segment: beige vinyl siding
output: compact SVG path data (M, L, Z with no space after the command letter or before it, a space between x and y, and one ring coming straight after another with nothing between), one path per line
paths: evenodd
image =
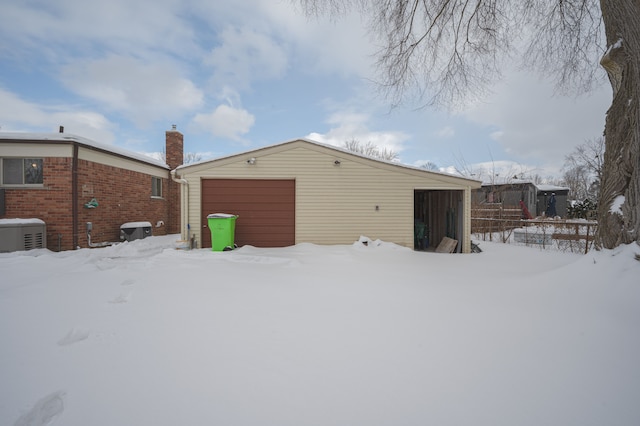
M73 150L71 145L39 144L29 144L17 142L2 142L0 145L0 157L26 157L33 158L56 157L63 158L72 156Z
M146 174L157 177L168 179L169 177L169 170L149 164L114 155L106 152L84 148L80 145L78 153L78 158L84 160L96 163L114 167Z
M187 166L178 170L178 175L188 180L188 222L198 241L202 240L200 232L203 228L200 217L200 179L207 178L296 179L296 243L305 242L320 244L350 244L363 235L373 239L380 239L413 248L414 189L447 190L465 190L465 201L470 197L470 186L460 186L460 181L473 182L364 158L302 141L298 141L197 165ZM464 226L468 231L471 222L465 217ZM249 165L246 161L253 156L256 160L255 164ZM341 165L335 165L334 160L339 160Z
M37 158L52 157L69 158L73 156L73 145L69 143L44 143L40 144L15 142L13 143L0 143L0 157L30 157ZM79 146L78 154L78 158L84 160L115 167L147 174L163 178L169 178L169 170L159 167L107 153L102 151L94 150Z

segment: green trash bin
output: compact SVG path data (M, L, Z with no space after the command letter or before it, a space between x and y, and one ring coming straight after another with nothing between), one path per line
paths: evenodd
M223 251L232 249L236 246L234 244L235 230L235 222L238 217L237 215L221 213L215 213L207 216L209 228L211 232L212 251Z

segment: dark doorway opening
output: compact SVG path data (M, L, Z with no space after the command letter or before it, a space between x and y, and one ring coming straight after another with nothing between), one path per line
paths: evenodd
M464 213L463 208L463 190L414 190L414 250L434 250L443 239L446 237L459 241L454 251L460 253L462 250L463 222Z

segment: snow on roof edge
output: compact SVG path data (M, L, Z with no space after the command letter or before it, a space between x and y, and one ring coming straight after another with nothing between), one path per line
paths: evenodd
M164 162L147 155L138 152L132 151L109 144L99 142L80 136L69 133L45 133L23 132L0 132L0 140L10 141L13 140L25 140L59 142L75 142L86 146L95 148L115 154L127 157L139 161L144 162L167 169L171 168Z
M496 182L483 182L482 187L495 186L520 185L529 184L533 185L537 189L541 191L553 191L570 190L570 188L568 187L559 186L547 184L537 184L531 180L527 179L511 179L507 180L501 179Z
M304 137L300 138L296 138L268 145L250 150L227 155L211 159L203 160L195 163L185 164L177 167L176 170L217 161L251 153L301 141L340 152L357 157L382 163L402 167L408 169L440 175L444 177L448 177L480 183L482 182L479 180L439 171L428 170L418 167L409 165L399 162L390 161L377 158L370 157L363 154L357 153L341 147L320 142L307 138Z
M535 185L538 190L543 191L556 191L565 190L569 191L570 189L569 187L565 187L553 185L543 184L539 184Z

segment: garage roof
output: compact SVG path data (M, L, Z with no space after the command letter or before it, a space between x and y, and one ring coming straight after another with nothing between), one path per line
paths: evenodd
M384 167L391 167L413 173L428 174L435 178L454 182L465 186L469 185L473 188L480 188L482 181L471 179L456 175L428 170L408 165L393 161L389 161L373 158L338 147L331 145L325 144L306 138L299 138L252 150L191 164L179 166L176 170L187 173L237 161L238 157L256 157L270 153L302 146L306 146L315 149L324 150L343 157L348 157L353 160L375 164Z

